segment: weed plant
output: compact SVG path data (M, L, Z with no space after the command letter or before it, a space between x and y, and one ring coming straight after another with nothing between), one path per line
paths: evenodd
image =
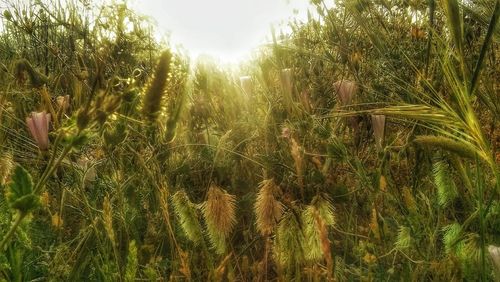
M231 70L207 57L192 63L187 56L154 38L154 25L122 3L100 4L89 1L6 1L2 5L0 47L0 281L491 281L500 279L500 162L499 47L500 1L417 0L409 1L338 0L328 6L321 0L312 0L307 22L290 21L291 33L271 31L272 42L260 48L254 58Z

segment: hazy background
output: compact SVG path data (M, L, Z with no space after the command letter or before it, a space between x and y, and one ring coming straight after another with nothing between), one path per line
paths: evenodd
M151 16L158 24L158 31L161 35L170 33L171 45L181 44L188 50L190 55L194 58L201 54L207 54L215 57L226 63L233 63L248 57L252 49L265 42L266 37L270 37L270 28L272 24L279 30L280 23L285 23L290 17L295 16L299 19L306 19L309 0L165 0L131 0L130 5L137 11L143 14ZM285 24L281 25L286 28Z

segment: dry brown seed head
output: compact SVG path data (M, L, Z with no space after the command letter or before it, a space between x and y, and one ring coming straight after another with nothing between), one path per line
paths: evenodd
M225 237L229 235L233 228L236 222L236 213L235 215L236 205L235 196L229 194L222 189L214 185L209 188L207 200L203 208L203 212L206 220L208 221L207 224L212 225Z
M281 217L283 210L283 206L276 198L279 188L275 183L273 179L269 179L261 182L259 191L257 195L257 199L254 206L254 210L256 215L256 222L257 228L261 233L263 235L267 235L271 234L274 228Z

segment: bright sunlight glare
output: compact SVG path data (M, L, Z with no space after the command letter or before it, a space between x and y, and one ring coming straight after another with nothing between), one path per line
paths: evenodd
M253 49L266 42L270 37L271 26L286 28L283 24L292 17L302 20L306 18L309 5L309 0L141 0L131 1L132 7L140 13L151 17L157 22L159 33L168 34L173 45L180 44L186 49L193 59L201 55L208 55L218 59L225 63L235 63L249 57Z

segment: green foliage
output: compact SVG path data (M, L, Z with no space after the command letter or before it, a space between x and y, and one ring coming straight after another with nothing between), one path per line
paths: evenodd
M203 239L201 227L199 220L198 221L197 209L196 205L192 203L189 199L187 195L184 191L177 191L172 197L172 201L175 212L180 222L180 224L187 238L196 244L199 244Z
M307 206L302 213L302 218L304 238L303 247L308 252L305 252L305 259L309 261L316 262L320 261L323 257L323 253L321 248L320 231L318 227L317 220L317 210L312 206Z
M462 234L462 228L460 224L456 223L453 223L444 227L443 228L443 242L446 254L452 254L456 252L462 245L462 243L460 239Z
M445 10L447 17L448 27L452 34L454 42L460 56L463 54L463 24L462 17L460 12L459 3L457 0L444 0Z
M450 172L449 165L443 159L438 161L434 162L433 166L434 182L437 188L438 202L441 207L446 207L455 200L458 195L457 187L454 182Z
M316 196L313 200L311 205L306 206L304 210L302 211L301 222L303 226L303 246L305 258L307 261L314 262L320 262L324 257L330 255L324 253L321 231L322 232L326 231L321 227L332 227L335 223L334 208L329 201L320 196Z
M304 262L305 251L304 246L304 234L301 229L301 219L293 212L287 212L283 217L278 225L276 235L274 239L274 249L273 251L277 261L281 265L290 268L294 268ZM316 241L313 241L314 247L317 247ZM313 220L309 220L309 224L313 224ZM314 240L318 237L315 237L310 240ZM315 250L317 254L320 250ZM307 234L310 235L317 235L316 233L314 234Z
M136 280L136 278L138 267L137 248L134 240L129 243L127 259L127 264L125 272L125 281L128 282L132 282Z
M407 249L411 247L411 242L412 238L411 236L411 232L409 228L404 226L401 226L398 231L397 239L395 243L395 247L401 250L403 250Z
M38 196L33 193L33 183L30 175L25 169L18 165L15 169L12 178L11 182L8 186L6 194L6 198L12 208L19 210L22 214L27 213L35 209L40 205L40 201Z
M500 194L498 163L498 55L498 29L499 1L335 1L335 5L312 0L307 21L290 20L290 32L272 30L272 43L256 50L254 58L230 69L207 57L191 63L186 56L155 40L150 22L118 1L110 4L84 1L29 1L25 3L7 0L1 16L0 46L0 281L48 280L53 281L217 280L266 281L383 281L433 281L492 280L492 266L487 259L487 245L498 245ZM40 153L24 122L31 111L45 111L52 116L49 129L50 149ZM383 146L374 145L372 134L381 135L371 116L384 115ZM69 98L69 105L57 102Z

